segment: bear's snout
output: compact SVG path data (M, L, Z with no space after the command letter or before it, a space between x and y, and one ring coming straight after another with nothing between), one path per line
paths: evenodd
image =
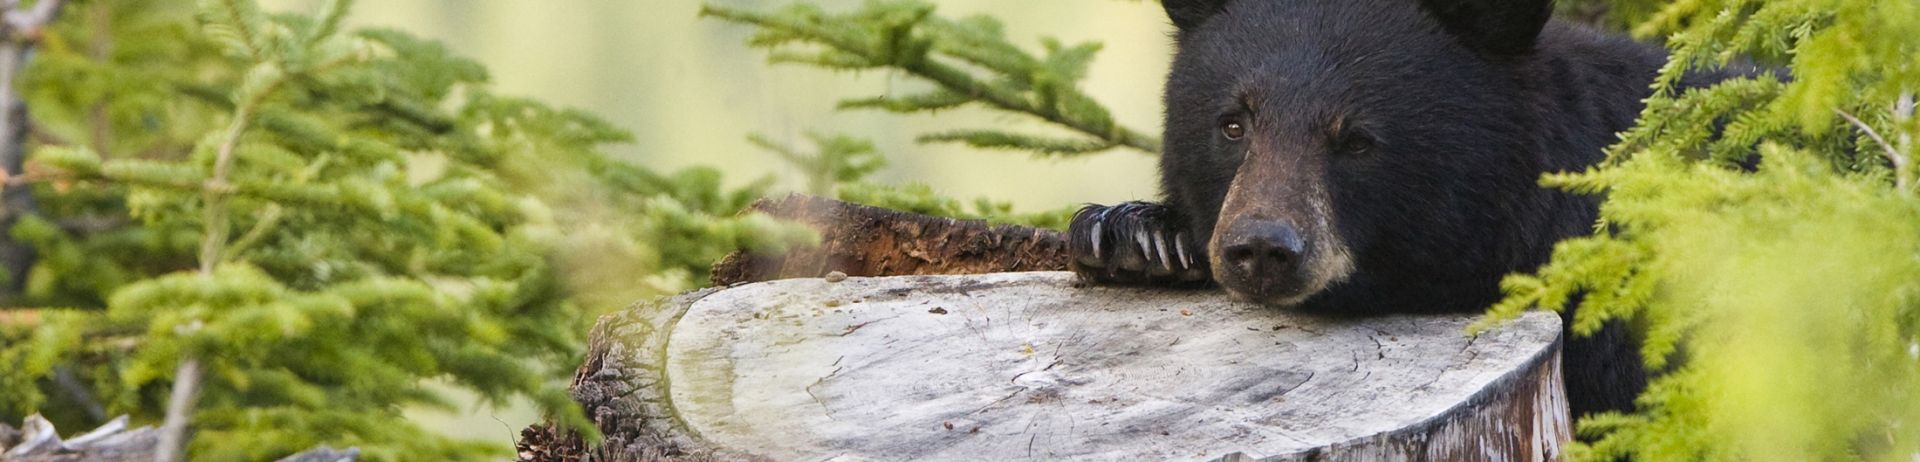
M1219 239L1215 279L1231 292L1253 301L1265 303L1290 303L1303 296L1309 279L1303 259L1306 255L1306 244L1297 228L1286 221L1255 219L1241 219L1230 222Z

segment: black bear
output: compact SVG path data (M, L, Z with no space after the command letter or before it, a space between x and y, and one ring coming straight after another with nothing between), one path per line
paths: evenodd
M1177 51L1165 89L1166 127L1160 164L1165 202L1086 207L1075 217L1070 232L1075 271L1099 283L1191 284L1211 281L1241 299L1313 312L1339 314L1478 311L1499 300L1498 280L1507 273L1537 270L1558 240L1592 232L1598 199L1540 187L1542 173L1581 170L1603 158L1603 148L1634 123L1666 54L1657 47L1551 20L1552 0L1163 0L1176 29ZM1617 324L1592 337L1569 338L1563 355L1573 415L1628 409L1647 379L1627 329ZM1733 71L1690 77L1682 86L1707 84Z

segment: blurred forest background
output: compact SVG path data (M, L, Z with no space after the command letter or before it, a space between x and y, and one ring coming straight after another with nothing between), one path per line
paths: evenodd
M801 66L765 64L765 54L743 44L754 28L698 16L702 0L561 0L534 2L510 0L385 0L359 2L347 24L397 28L446 43L452 50L488 66L496 93L534 98L555 105L586 110L635 135L636 142L609 146L608 153L664 171L692 165L720 167L728 181L738 185L770 173L782 174L781 187L799 190L805 186L789 167L745 139L748 133L763 133L776 142L805 146L807 129L870 138L890 164L873 177L883 183L924 182L945 195L966 199L985 196L1012 201L1019 211L1048 210L1075 203L1154 199L1158 190L1154 155L1125 150L1073 159L1036 161L1022 151L983 151L951 143L915 144L916 134L967 127L1002 126L1037 128L1040 124L967 106L944 111L937 116L901 116L873 110L834 111L838 99L922 91L929 85L893 72L836 72ZM942 0L937 13L949 19L986 13L1003 21L1009 42L1035 51L1044 35L1071 44L1092 41L1104 44L1080 89L1104 104L1121 124L1157 134L1161 116L1160 89L1171 54L1171 28L1157 2L1098 0ZM711 5L766 11L793 3L785 0L728 0ZM314 11L321 0L264 0L262 6L270 10ZM810 1L829 12L857 9L862 0Z
M351 27L391 27L445 43L452 51L487 65L495 92L584 110L634 134L635 142L607 145L608 154L664 172L700 164L718 168L729 185L737 186L773 173L781 178L776 188L804 191L806 179L772 153L749 142L746 135L758 132L781 144L805 146L808 129L871 139L889 165L872 175L882 183L922 182L946 196L968 199L984 196L1013 203L1015 211L1036 212L1073 204L1152 200L1158 195L1157 156L1123 149L1085 157L1040 159L1021 151L984 151L953 143L915 144L916 134L960 128L1009 125L1045 131L1038 123L966 106L931 115L902 116L873 110L834 111L838 99L922 91L929 85L889 71L837 72L802 66L765 64L765 54L744 45L753 28L699 16L702 0L384 0L358 2L346 22ZM1044 35L1069 43L1097 41L1104 45L1080 89L1105 104L1121 124L1157 134L1161 116L1160 89L1172 51L1171 27L1157 3L1102 0L951 0L937 3L946 18L988 13L1004 22L1010 42L1033 50ZM512 436L539 418L534 408L523 403L506 409L468 406L469 412L455 414L425 409L409 410L409 416L452 436L497 440ZM323 0L263 0L260 6L270 11L316 12ZM788 5L784 0L712 1L711 5L762 10ZM862 0L813 1L828 11L854 10Z

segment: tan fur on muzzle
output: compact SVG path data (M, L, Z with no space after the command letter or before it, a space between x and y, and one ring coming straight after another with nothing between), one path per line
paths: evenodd
M1354 259L1333 225L1336 218L1324 180L1323 163L1317 153L1282 153L1260 148L1256 142L1239 168L1228 190L1208 247L1210 259L1218 263L1213 266L1215 280L1238 298L1252 302L1285 306L1296 304L1334 283L1344 280L1354 272ZM1304 274L1305 283L1298 292L1258 299L1244 287L1234 287L1227 272L1234 271L1226 262L1223 244L1234 241L1237 236L1230 235L1235 220L1265 220L1292 224L1305 245L1295 267Z

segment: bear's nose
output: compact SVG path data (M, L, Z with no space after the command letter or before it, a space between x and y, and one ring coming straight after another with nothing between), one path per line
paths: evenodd
M1221 281L1230 289L1257 299L1289 296L1298 289L1299 269L1305 245L1298 230L1289 223L1271 220L1243 219L1230 224L1220 248L1222 267L1232 273Z

